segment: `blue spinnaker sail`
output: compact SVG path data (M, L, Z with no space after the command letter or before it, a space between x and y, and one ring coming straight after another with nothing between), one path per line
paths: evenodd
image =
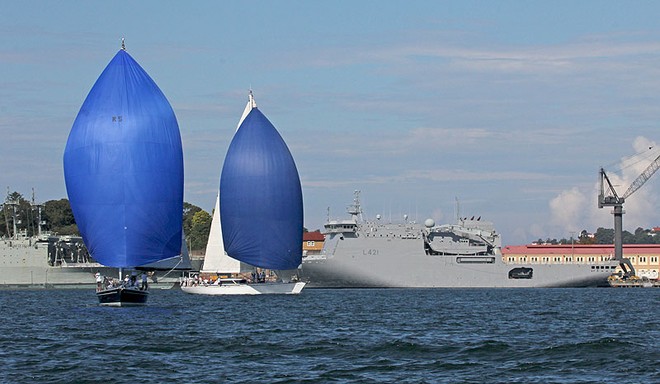
M114 267L135 267L180 255L182 247L183 178L183 155L178 123L169 102L152 79L123 48L114 57L101 74L87 96L73 124L64 153L64 169L67 192L78 227L90 254L101 264Z
M257 267L280 270L295 269L301 264L302 255L303 207L301 184L294 160L285 142L272 124L257 108L253 108L237 131L229 147L222 170L220 185L220 216L225 250L229 256Z

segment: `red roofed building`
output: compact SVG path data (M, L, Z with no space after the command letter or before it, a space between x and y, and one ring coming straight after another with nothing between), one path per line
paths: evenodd
M574 245L568 244L566 245L528 245L506 246L502 247L503 261L509 263L538 264L565 264L569 263L586 264L604 262L614 258L614 245ZM638 276L645 276L652 279L658 279L660 271L660 244L623 244L623 256L629 258Z
M303 257L310 255L320 254L324 243L325 237L319 230L312 232L303 232Z

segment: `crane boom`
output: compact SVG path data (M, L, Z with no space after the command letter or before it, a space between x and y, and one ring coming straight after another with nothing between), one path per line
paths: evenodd
M619 197L604 169L602 167L600 170L600 193L598 197L598 207L602 208L605 206L609 206L622 205L624 201L623 197ZM608 184L606 188L605 182Z
M646 182L660 167L660 154L633 182L623 195L622 197L624 200L631 195L646 183Z

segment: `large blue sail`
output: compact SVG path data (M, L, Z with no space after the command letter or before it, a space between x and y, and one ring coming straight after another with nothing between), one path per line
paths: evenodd
M123 48L114 57L101 74L87 96L73 124L64 153L64 169L67 192L78 227L90 254L101 264L114 267L136 267L179 255L182 248L183 174L183 155L178 123L169 102L152 79Z
M301 264L302 255L303 207L301 184L294 160L284 141L275 128L257 108L253 108L237 131L229 147L222 170L220 185L220 216L225 250L229 256L257 267L280 270L295 269Z

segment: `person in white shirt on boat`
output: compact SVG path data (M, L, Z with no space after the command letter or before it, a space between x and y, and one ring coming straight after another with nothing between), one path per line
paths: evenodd
M97 291L103 290L102 289L102 287L103 279L99 271L97 271L95 275L97 286Z
M142 272L141 277L141 285L140 289L143 290L147 290L148 287L147 276L146 272Z

